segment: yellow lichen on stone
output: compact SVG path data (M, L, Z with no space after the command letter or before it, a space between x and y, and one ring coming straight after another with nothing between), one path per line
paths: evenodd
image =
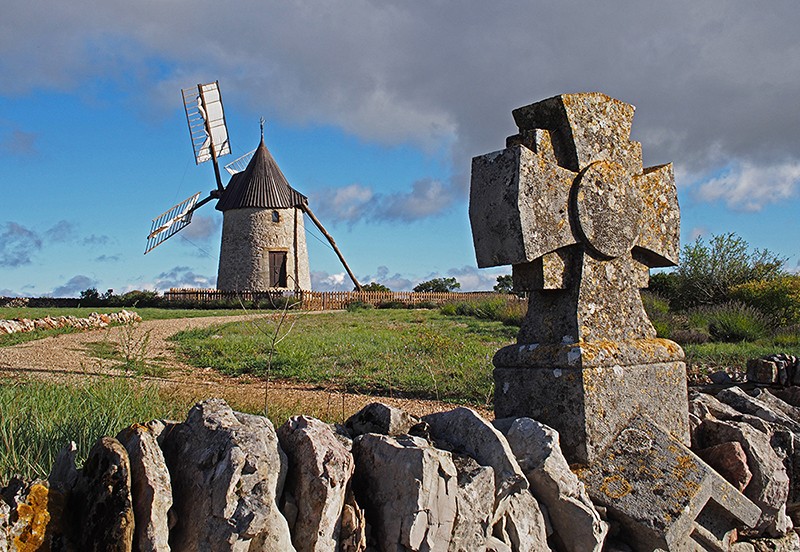
M17 512L18 520L15 526L13 541L17 551L22 552L46 550L43 546L45 542L46 530L50 520L50 513L48 509L49 495L49 490L47 486L38 483L31 486L26 502L17 505Z
M625 478L620 475L612 475L614 476L605 477L599 489L610 498L616 500L620 499L630 493L634 489Z

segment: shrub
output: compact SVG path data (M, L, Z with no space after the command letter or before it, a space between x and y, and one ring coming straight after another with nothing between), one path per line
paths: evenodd
M362 286L362 291L367 292L391 292L390 288L382 284L375 282L370 282L370 283ZM354 291L358 291L355 288Z
M374 308L372 304L361 301L356 300L349 302L346 306L346 310L349 312L356 312L370 309Z
M693 344L699 344L706 343L710 340L710 336L707 332L695 329L690 330L675 330L669 337L674 341L682 345Z
M715 341L732 342L755 341L767 335L767 325L762 314L752 307L736 302L731 302L705 309L708 322L708 332Z
M681 263L677 269L670 273L655 274L651 279L651 289L667 297L672 307L679 309L685 309L703 305L712 305L724 303L731 300L731 291L734 287L748 282L775 279L783 274L782 270L786 260L767 250L756 249L751 252L747 242L733 233L713 236L707 245L700 237L692 244L686 244L681 253Z
M755 308L768 317L775 326L783 326L795 324L800 324L800 275L787 275L770 280L750 282L736 286L732 289L731 294L733 298Z

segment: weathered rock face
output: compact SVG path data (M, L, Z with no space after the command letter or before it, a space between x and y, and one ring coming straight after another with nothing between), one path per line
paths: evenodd
M280 447L272 424L267 418L234 412L222 399L212 399L197 404L189 413L187 420L162 435L164 455L172 478L174 509L178 521L169 539L173 551L208 550L293 550L288 525L278 508L286 473L286 458Z
M501 516L493 529L493 536L505 544L514 552L543 552L551 550L547 540L547 532L544 517L538 503L532 494L525 489L509 496L507 500Z
M102 437L89 453L76 484L69 497L67 508L70 513L80 515L72 529L75 533L76 549L89 551L128 552L132 547L134 528L134 515L131 492L131 475L129 458L126 450L119 441L110 437Z
M164 457L150 424L144 425L136 424L120 432L117 438L127 451L131 467L132 495L135 525L133 544L133 551L150 552L166 552L170 551L168 514L173 502L171 480Z
M701 429L703 442L710 446L732 441L739 442L747 455L749 469L752 471L752 478L743 493L761 509L762 513L757 529L763 530L775 520L781 508L787 501L789 489L789 479L782 462L770 445L768 436L743 422L723 421L708 419L703 422Z
M546 506L557 538L566 552L599 552L602 548L609 528L607 523L603 521L591 501L583 485L570 469L560 450L558 433L553 429L528 418L520 418L512 421L504 433L530 484L532 493Z
M477 461L481 465L490 467L494 470L495 494L495 510L502 510L502 502L509 496L528 488L528 483L505 437L489 423L471 409L460 407L453 410L429 415L422 419L430 425L430 433L438 447L466 454Z
M743 491L747 486L752 478L752 474L748 466L746 453L740 443L736 441L731 441L718 444L698 451L697 454L719 473L739 491Z
M285 491L291 494L297 507L297 515L292 531L292 541L298 552L312 551L319 552L337 549L346 494L354 468L354 462L351 454L336 437L330 426L318 420L305 416L296 416L287 421L277 432L280 443L288 458L290 466ZM347 516L354 516L354 511L349 511Z
M394 437L369 433L354 439L353 452L356 462L355 483L356 499L365 507L367 523L372 526L374 542L378 549L403 551L422 550L447 552L456 516L457 472L450 453L435 448L422 438L410 436Z
M457 513L448 552L468 552L484 550L487 545L487 539L491 536L493 513L494 515L495 477L494 470L490 467L481 465L469 456L455 454L453 459L457 472L457 480L458 486L456 498Z
M352 437L368 433L375 433L394 436L407 434L412 427L417 424L419 420L400 409L381 403L369 403L345 422L345 428Z

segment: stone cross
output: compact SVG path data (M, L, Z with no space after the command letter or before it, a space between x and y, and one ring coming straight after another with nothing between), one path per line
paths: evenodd
M473 158L469 214L479 267L512 264L515 289L529 291L529 307L516 344L502 348L494 357L495 417L530 417L558 430L563 451L594 499L607 506L608 512L625 526L639 550L724 550L725 532L739 522L751 526L758 519L759 509L689 451L687 384L683 352L676 343L658 337L644 310L639 289L647 285L649 268L676 265L679 245L679 211L671 164L643 169L640 144L629 139L634 107L599 93L561 95L512 111L520 133L510 137L504 150Z
M515 288L533 292L527 318L518 339L520 343L548 343L653 338L656 334L644 311L638 289L647 285L649 268L673 266L678 260L680 218L671 164L642 169L641 144L629 139L634 107L599 93L561 95L512 111L520 133L507 139L507 149L473 159L470 214L479 268L512 264Z

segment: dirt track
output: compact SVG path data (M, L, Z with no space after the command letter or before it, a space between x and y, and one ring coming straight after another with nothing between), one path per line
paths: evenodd
M140 335L149 331L148 357L166 369L166 376L157 378L138 376L142 381L159 385L164 391L188 401L195 401L213 397L223 397L235 408L254 410L264 409L266 383L262 380L244 377L234 378L224 376L209 368L200 369L189 366L178 359L172 343L166 339L179 331L225 322L249 320L252 316L206 317L147 321L140 324L136 330ZM33 377L66 383L80 381L99 376L131 377L114 366L115 362L94 358L89 351L90 343L104 341L119 343L124 339L122 326L115 328L60 335L0 349L0 375L13 378L26 378ZM353 413L366 404L377 400L400 407L417 416L432 412L451 409L455 405L434 401L370 396L342 392L334 387L329 389L286 381L272 381L269 388L269 406L282 412L301 413L337 421Z

